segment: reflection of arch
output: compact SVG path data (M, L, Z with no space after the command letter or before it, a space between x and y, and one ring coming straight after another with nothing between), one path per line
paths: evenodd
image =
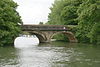
M77 42L77 40L72 32L55 32L51 37L50 39L52 39L54 35L61 34L63 34L67 36L70 42Z

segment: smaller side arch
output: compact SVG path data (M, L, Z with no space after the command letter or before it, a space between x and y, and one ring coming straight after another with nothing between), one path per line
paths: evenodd
M68 31L64 31L62 32L56 32L52 35L50 39L52 39L54 35L61 34L65 34L68 38L71 43L77 43L78 41L75 37L73 33Z

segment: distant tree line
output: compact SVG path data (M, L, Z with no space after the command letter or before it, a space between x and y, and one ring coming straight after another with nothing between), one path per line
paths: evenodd
M79 42L89 43L100 44L100 0L55 0L55 1L51 8L50 7L51 13L49 13L48 20L49 21L45 24L56 25L77 25L76 29L75 30L75 34ZM63 35L59 35L58 38L61 38L65 40L65 37Z
M17 6L18 6L14 1L10 0L0 0L0 46L13 45L14 39L18 36L20 31L21 31L20 24L22 24L22 22L18 13L16 10Z

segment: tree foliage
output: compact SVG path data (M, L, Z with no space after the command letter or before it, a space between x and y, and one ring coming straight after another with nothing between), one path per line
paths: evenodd
M54 4L53 5L50 9L51 9L51 12L48 17L49 19L47 20L49 20L47 24L51 24L62 25L78 25L77 27L76 36L80 42L84 42L93 43L100 44L100 0L55 0Z
M61 10L63 9L65 2L64 0L60 1L62 0L55 0L55 1L52 7L50 8L51 12L48 17L49 18L48 21L49 19L48 24L52 24L59 25L64 23L61 23L61 17L60 19Z
M40 26L41 25L45 24L43 22L39 22Z
M77 10L79 6L81 3L81 1L77 0L55 0L55 1L51 8L50 7L51 12L48 17L49 19L47 20L49 20L47 24L51 24L51 25L55 24L53 25L77 25L78 23L76 19L78 16L77 14ZM55 39L61 39L66 40L65 36L60 35L62 36L59 35L55 37L57 38Z
M100 1L98 0L87 0L87 1L82 3L77 11L78 15L78 18L77 18L79 22L78 27L77 35L79 39L79 40L91 43L96 43L100 44L100 33L99 35L100 31L100 28L99 30L100 26Z
M17 4L11 0L0 0L0 45L2 46L7 45L11 45L12 44L15 37L18 36L19 32L20 32L20 28L19 24L21 24L22 23L19 15L17 11L16 10Z
M51 9L51 12L48 17L49 18L48 21L49 19L48 24L54 24L61 25L59 24L66 25L77 25L77 20L75 20L78 16L76 12L78 8L81 3L81 1L77 0L55 0L54 5L53 3L53 7L49 8Z

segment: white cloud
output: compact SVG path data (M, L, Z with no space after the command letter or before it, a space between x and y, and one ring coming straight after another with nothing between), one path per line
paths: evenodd
M13 0L19 4L17 5L19 5L17 10L21 16L24 23L25 24L37 24L42 21L42 22L46 22L48 18L48 13L51 11L49 9L54 1L55 0Z

